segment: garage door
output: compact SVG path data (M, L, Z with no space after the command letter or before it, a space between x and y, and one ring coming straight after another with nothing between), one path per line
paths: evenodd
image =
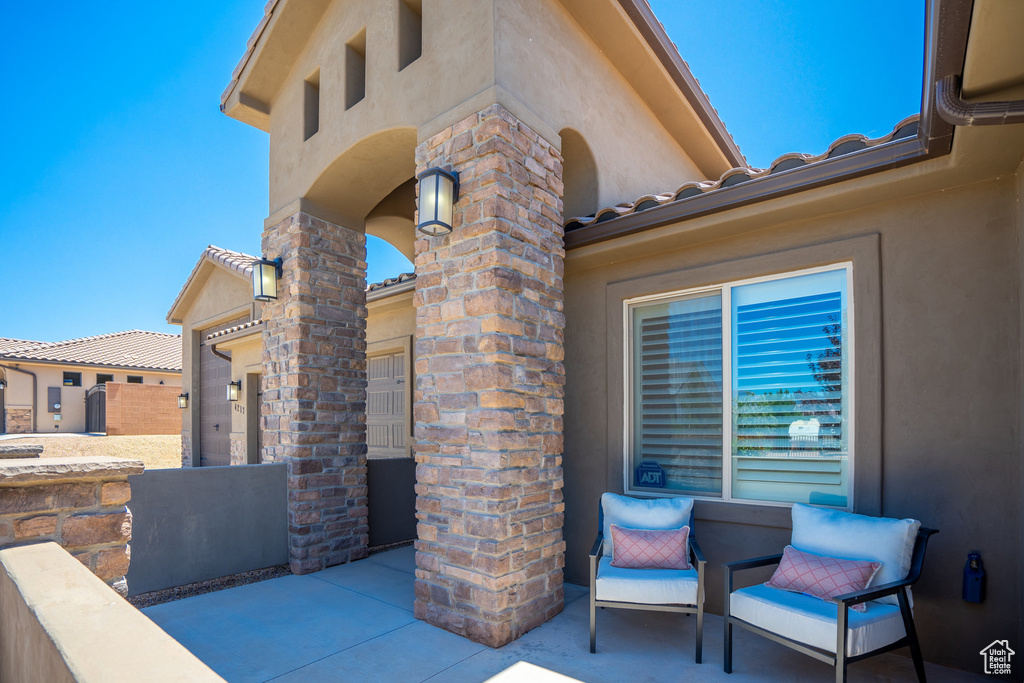
M235 320L222 323L200 332L201 345L200 350L200 441L199 446L201 466L228 466L230 462L231 404L226 397L226 386L231 379L231 363L214 355L206 340L208 334L248 321L248 315Z
M405 353L393 353L368 357L367 418L367 435L368 457L380 458L393 457L405 457L407 453L406 442L406 410Z

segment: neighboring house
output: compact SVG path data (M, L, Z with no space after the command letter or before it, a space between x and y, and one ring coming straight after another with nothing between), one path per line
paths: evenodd
M260 303L252 300L251 272L256 257L212 246L207 247L166 316L169 323L182 325L183 391L189 395L182 425L182 466L219 466L258 463L261 444L258 425L261 390L263 322L260 318ZM411 304L415 275L405 274L367 287L368 322L367 326L368 386L367 415L368 456L385 458L411 457L411 394L406 380L411 374L411 349L416 317ZM227 384L240 381L236 401L228 400Z
M915 517L940 530L914 598L925 658L965 668L977 666L977 632L1021 640L1022 549L1022 237L1024 233L1024 125L973 126L969 101L1024 98L1024 3L930 1L922 111L880 137L846 136L818 155L787 154L764 169L750 169L644 0L529 0L439 3L272 0L222 98L223 112L270 133L270 215L264 223L263 252L283 261L278 299L261 307L262 362L245 369L262 375L259 461L288 463L291 567L300 574L366 555L367 445L387 431L366 411L375 394L395 390L400 363L412 396L418 501L416 616L493 646L510 641L563 609L562 578L585 583L599 497L606 490L652 496L693 494L701 540L711 564L778 551L788 540L792 502L820 503L870 515ZM416 175L432 167L458 171L462 187L450 234L429 238L415 232ZM365 292L365 234L378 235L415 259L415 283ZM970 606L954 600L964 553L980 549L1001 599ZM186 354L233 315L255 317L238 276L238 304L198 314ZM791 427L819 421L815 454L791 447ZM709 573L708 608L720 612L721 576ZM665 478L634 479L636 469L657 464ZM403 362L373 360L402 350Z
M0 338L0 414L3 418L0 433L39 433L105 431L102 409L95 407L106 401L101 395L91 404L96 412L90 429L87 418L87 393L105 393L101 387L109 383L177 387L181 384L180 339L177 335L131 330L121 332L56 342L41 342ZM120 389L162 409L173 407L177 391ZM133 417L128 433L167 433L163 419L153 432Z

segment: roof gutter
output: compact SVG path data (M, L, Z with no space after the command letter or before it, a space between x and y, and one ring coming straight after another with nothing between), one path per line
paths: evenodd
M955 75L949 75L937 81L935 88L935 103L938 114L947 122L955 126L999 125L1024 123L1024 100L969 103L960 98L960 78Z
M973 0L929 0L926 8L925 63L924 68L921 118L917 137L898 140L786 171L711 191L566 232L564 240L566 250L582 247L698 217L805 191L844 180L888 170L948 154L951 150L953 126L935 114L937 98L931 95L940 79L939 74L962 74L973 4Z
M38 434L38 404L37 377L35 373L12 366L8 365L0 364L0 368L2 368L29 375L32 377L32 405L33 427L33 432Z

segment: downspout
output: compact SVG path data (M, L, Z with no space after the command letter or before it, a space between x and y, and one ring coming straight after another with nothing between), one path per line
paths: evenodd
M29 375L32 377L32 384L33 388L32 392L33 424L33 432L38 433L38 429L37 380L35 373L12 366L0 364L2 368Z
M207 346L215 356L230 362L232 361L232 357L218 351L215 343L212 343Z
M942 119L955 126L998 125L1020 123L1024 123L1024 100L974 103L968 103L961 99L959 92L960 78L955 75L949 75L936 82L936 109Z

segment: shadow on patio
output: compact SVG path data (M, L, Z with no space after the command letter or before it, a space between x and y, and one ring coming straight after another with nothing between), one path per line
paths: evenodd
M577 585L565 585L566 608L558 617L499 650L487 648L413 618L414 548L405 547L305 576L288 576L150 607L144 613L228 681L452 681L467 682L484 681L522 662L586 682L676 681L690 678L737 683L754 680L827 681L835 679L831 668L736 628L733 675L725 675L721 667L721 620L711 615L705 623L704 665L693 662L693 616L606 609L598 613L598 654L588 654L588 590ZM910 658L890 653L850 667L850 681L916 681ZM928 677L933 683L981 680L979 676L928 664ZM500 681L545 681L542 670L521 665L501 676Z

